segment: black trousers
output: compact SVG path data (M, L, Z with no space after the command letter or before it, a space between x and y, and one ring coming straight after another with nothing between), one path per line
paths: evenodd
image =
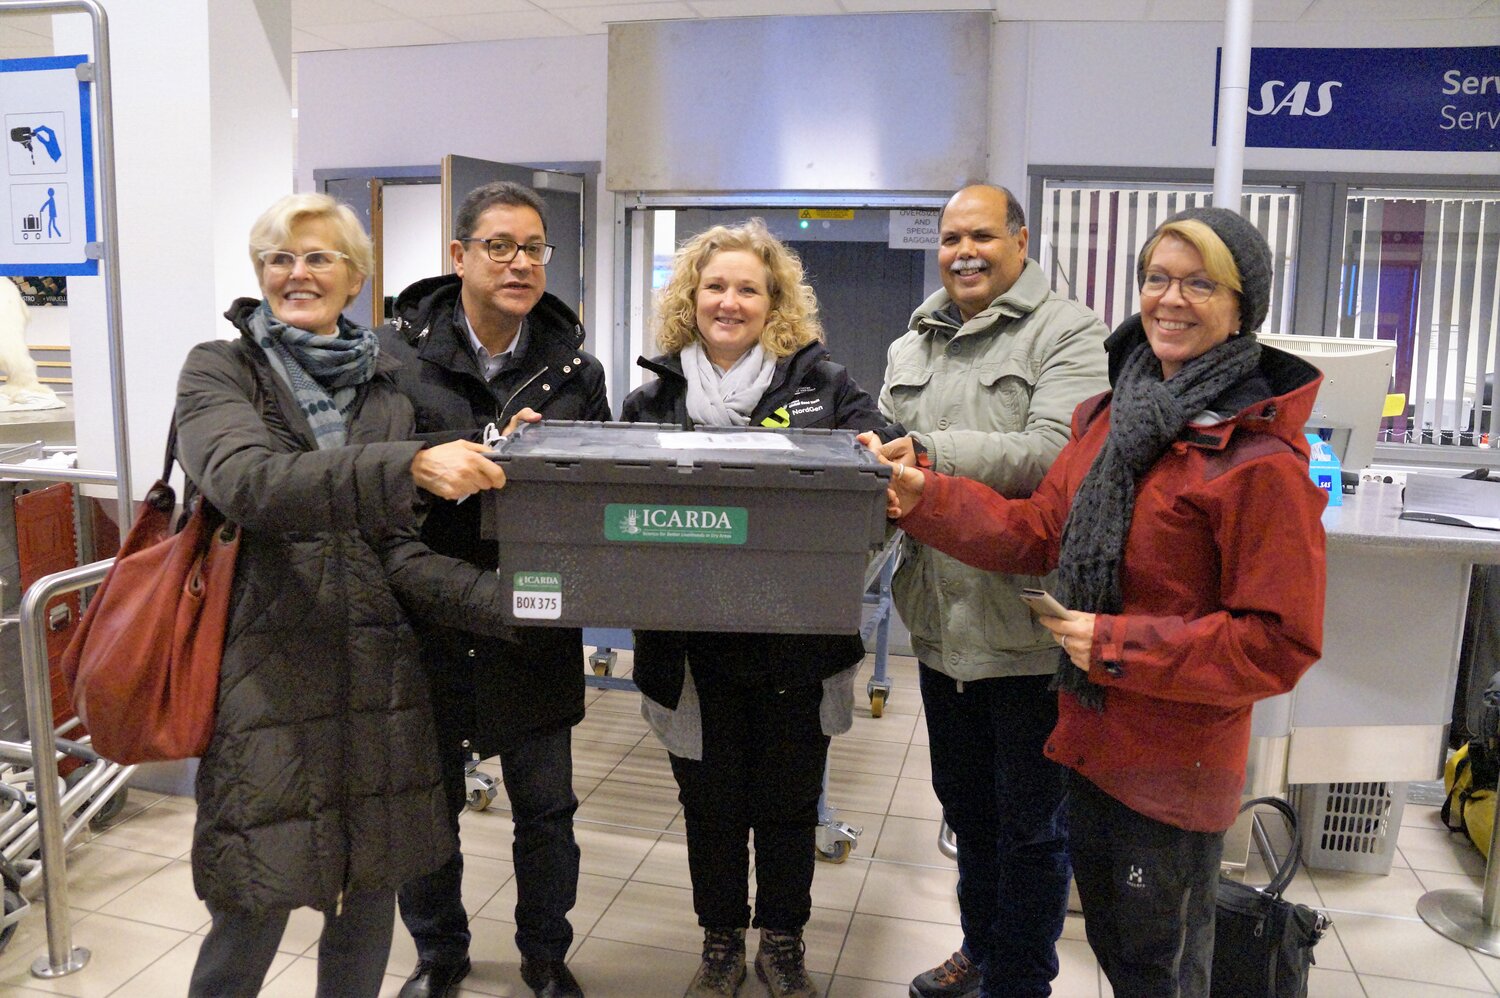
M1069 773L1070 850L1074 875L1082 903L1087 938L1117 998L1208 998L1214 939L1215 898L1224 834L1187 831L1144 816L1104 793L1085 777Z
M694 675L703 724L703 760L670 756L686 821L689 864L699 925L708 928L762 927L780 931L800 931L810 917L819 803L829 740L820 724L821 683L780 690L750 689L707 672ZM757 892L753 924L748 903L749 841L753 833Z

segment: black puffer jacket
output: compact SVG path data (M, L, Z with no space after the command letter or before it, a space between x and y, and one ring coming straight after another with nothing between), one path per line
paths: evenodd
M519 410L528 406L551 420L609 420L610 416L602 364L581 348L585 333L575 314L559 299L546 293L528 317L526 336L497 377L486 384L457 311L461 280L451 275L419 281L397 297L395 320L380 330L382 350L403 360L398 383L415 407L418 435L435 442L476 436L492 420L499 428ZM445 627L423 627L422 653L432 675L440 735L445 740L468 740L470 750L487 757L508 746L576 724L583 718L583 663L581 631L568 628L515 628L515 644ZM479 538L482 501L454 502L435 499L421 536L433 549L490 570L496 566L497 548Z
M406 613L490 621L499 630L504 597L495 579L461 562L435 555L417 540L416 491L410 474L412 413L390 376L395 363L382 355L374 380L361 387L349 419L349 446L318 451L305 417L245 328L256 301L240 298L226 315L242 330L241 340L207 342L192 349L180 376L176 409L180 461L196 488L243 530L222 665L216 731L197 772L198 813L192 857L196 892L219 909L256 913L302 906L332 910L343 892L396 886L445 862L454 844L439 783L435 741L417 644Z
M796 635L636 631L633 678L644 696L675 710L684 680L684 665L691 660L696 676L711 668L748 687L780 689L819 682L858 662L865 652L859 635ZM813 342L778 362L770 385L749 418L752 427L876 430L887 424L872 397L857 386L844 367L831 361L822 342ZM686 381L678 354L638 360L638 365L657 374L657 379L632 392L623 403L622 421L669 423L694 428L686 412Z

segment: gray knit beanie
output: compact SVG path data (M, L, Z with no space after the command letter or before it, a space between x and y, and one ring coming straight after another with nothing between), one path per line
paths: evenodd
M1253 225L1236 212L1216 206L1184 210L1170 217L1167 222L1196 219L1209 226L1226 245L1238 269L1242 287L1240 292L1241 332L1252 332L1258 329L1267 315L1272 267L1272 254L1267 241ZM1138 264L1138 277L1143 279L1145 263L1143 258Z

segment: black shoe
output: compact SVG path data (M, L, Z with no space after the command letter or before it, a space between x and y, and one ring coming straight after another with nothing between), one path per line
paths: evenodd
M430 961L420 961L412 975L401 988L397 998L445 998L456 993L459 982L469 974L471 967L470 959L465 957L460 964L447 964Z
M522 957L520 972L524 981L532 990L537 998L583 998L583 991L563 960L532 960Z

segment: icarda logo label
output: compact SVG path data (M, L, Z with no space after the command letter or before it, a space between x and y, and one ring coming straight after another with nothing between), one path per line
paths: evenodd
M631 504L608 504L605 511L604 530L606 539L613 541L712 544L745 544L748 516L746 509L737 507Z

